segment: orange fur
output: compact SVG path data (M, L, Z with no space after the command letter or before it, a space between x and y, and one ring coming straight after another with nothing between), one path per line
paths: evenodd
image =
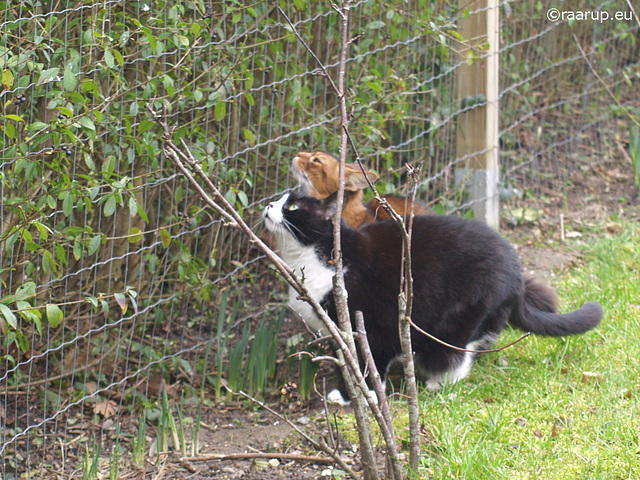
M306 187L310 196L321 199L325 198L334 193L338 190L339 161L327 153L321 152L308 153L300 151L293 160L293 169L301 184ZM343 209L343 218L352 228L357 228L364 224L379 220L391 218L375 198L363 205L363 189L369 186L359 164L345 164L345 205ZM401 215L405 215L405 208L409 209L409 205L405 198L395 195L383 195L393 209ZM414 203L414 214L433 214L432 210L419 203ZM378 175L374 172L367 169L366 172L373 183L378 179Z

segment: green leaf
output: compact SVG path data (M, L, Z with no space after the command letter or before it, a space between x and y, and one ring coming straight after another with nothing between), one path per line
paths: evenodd
M114 214L116 207L116 199L114 194L110 194L107 199L104 205L103 210L103 214L107 217L108 217Z
M70 217L73 212L73 207L75 199L75 195L69 194L64 198L63 203L63 212L66 217Z
M100 235L96 235L98 236L93 237L89 243L87 248L89 256L90 255L94 255L99 249L102 243L102 236Z
M170 245L171 241L171 234L165 229L161 228L159 231L159 235L161 239L163 247L165 249Z
M75 75L69 66L65 70L63 78L63 83L64 89L68 92L74 91L77 87L78 81Z
M216 120L218 121L222 121L226 115L226 106L225 102L221 101L219 101L216 105L214 111L214 115Z
M142 207L142 205L138 204L137 207L138 215L142 216L140 217L146 222L144 223L149 223L149 221L148 217L146 213Z
M255 144L256 139L253 133L250 129L245 129L244 132L245 137L250 146L253 147Z
M98 299L94 296L89 296L85 297L85 300L92 304L94 308L94 311L98 312L97 311L99 305L98 303Z
M10 90L13 86L15 80L12 71L7 69L2 72L2 84L5 88L6 90Z
M227 200L229 204L234 205L236 201L236 194L234 190L229 190L225 195L225 199Z
M124 294L120 293L115 293L114 296L116 300L122 311L123 315L125 315L127 311L127 304L126 297Z
M58 74L60 69L59 67L55 67L55 68L48 69L42 71L39 79L37 83L37 85L42 85L52 81L56 78Z
M88 152L84 152L83 156L84 158L85 163L91 172L96 170L95 164L92 157L91 156Z
M52 328L56 328L63 320L63 313L61 309L55 304L47 304L45 309L46 313L47 319Z
M10 326L14 329L18 328L17 327L17 321L16 317L8 306L2 303L0 303L0 315L2 315Z
M104 59L106 64L108 68L114 68L115 64L115 62L113 54L107 49L104 54Z
M15 139L16 138L16 134L17 132L15 127L11 123L7 123L4 128L5 133L7 137L11 139Z
M94 187L89 190L89 196L91 201L95 201L95 200L100 192L101 186L99 185L95 185Z
M47 227L35 219L32 223L35 225L39 232L40 238L45 241L47 240L48 236L48 234L51 230Z
M78 119L78 123L84 127L91 130L95 131L96 128L94 123L90 118L86 117L81 117Z
M38 121L36 121L29 125L28 130L32 132L48 128L48 124Z
M134 244L139 242L142 240L143 236L140 229L136 227L131 227L129 239L128 238L129 243Z
M119 51L115 50L112 52L116 59L116 60L121 67L124 66L124 60L122 55Z
M73 111L70 109L62 106L58 106L57 109L58 111L68 117L73 117L74 115Z
M374 21L368 24L367 28L369 29L376 30L380 29L386 26L386 24L384 21L376 20L378 21Z
M249 202L248 198L245 192L243 191L238 191L237 196L242 206L246 208L248 206Z
M83 246L79 239L75 239L77 240L74 243L73 250L73 254L75 259L79 261L82 256L83 252Z
M137 214L137 202L135 197L131 196L130 198L129 196L129 208L131 217L135 217Z
M155 125L155 122L150 120L144 120L142 121L141 121L139 126L138 129L139 133L144 133Z
M103 313L106 315L110 312L109 304L106 300L102 300L100 301Z
M16 121L17 122L24 122L24 119L21 117L17 115L11 114L7 114L9 115L6 115L2 118L5 118Z

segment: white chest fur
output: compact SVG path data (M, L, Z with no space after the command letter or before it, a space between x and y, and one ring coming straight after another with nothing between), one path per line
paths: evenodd
M286 225L282 210L288 198L288 193L279 200L268 205L264 213L266 227L273 233L276 240L283 259L295 273L301 277L305 286L314 300L321 302L330 293L333 287L333 278L335 270L319 259L313 246L301 245ZM311 329L318 331L323 327L323 323L315 313L313 309L306 301L299 299L296 291L290 286L289 291L289 306L301 316Z
M285 261L297 274L303 278L303 283L311 295L316 301L321 302L331 291L333 287L333 277L335 273L334 269L323 264L318 258L313 247L299 245L294 241L289 241L285 242L289 248L286 251L282 249L282 256ZM289 289L289 304L293 310L297 312L313 330L318 331L323 327L322 323L313 310L313 309L306 301L298 299L298 294L291 286Z

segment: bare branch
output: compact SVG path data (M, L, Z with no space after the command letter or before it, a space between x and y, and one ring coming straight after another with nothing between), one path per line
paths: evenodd
M480 350L473 350L455 346L448 343L442 340L427 332L418 326L410 320L409 321L411 326L419 332L434 341L454 350L462 352L477 353L475 354L492 353L499 352L508 348L516 344L524 339L529 336L532 332L527 332L521 336L521 337L505 346L498 348L494 349Z
M305 48L311 56L315 59L318 64L323 76L327 79L336 93L340 96L340 92L328 72L325 66L306 43L297 31L295 27L289 18L283 10L279 6L278 9L279 12L285 19L289 25L292 31L298 40ZM339 15L342 13L338 11Z

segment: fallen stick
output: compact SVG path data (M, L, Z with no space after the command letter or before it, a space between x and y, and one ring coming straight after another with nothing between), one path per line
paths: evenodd
M316 463L335 463L335 459L327 457L297 454L277 453L266 453L255 452L251 453L217 454L207 454L180 458L181 462L187 461L190 462L215 460L219 461L228 460L238 460L259 458L262 459L274 459L291 460Z

